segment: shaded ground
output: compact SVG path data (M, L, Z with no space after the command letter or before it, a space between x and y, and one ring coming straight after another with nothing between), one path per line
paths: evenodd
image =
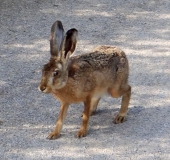
M0 33L1 37L0 42L0 120L4 121L0 128L0 157L3 159L58 159L109 159L122 160L135 159L146 160L158 159L165 160L170 159L170 98L170 66L170 4L169 0L152 0L148 1L144 0L107 0L103 1L99 0L88 0L84 1L78 0L52 0L54 1L36 0L29 1L23 0L0 0ZM62 131L62 135L59 139L52 141L46 139L47 135L53 128L59 112L59 103L50 95L41 94L37 89L41 75L41 67L49 60L49 39L50 27L55 20L61 20L66 30L73 27L79 29L79 39L76 54L80 54L83 52L88 52L93 48L98 45L104 44L117 46L126 52L130 63L130 83L133 89L129 110L126 123L116 125L111 122L120 106L120 99L113 99L107 96L102 99L99 105L97 114L90 118L90 122L89 131L87 137L80 139L73 138L80 125L81 121L82 104L71 105L64 127Z

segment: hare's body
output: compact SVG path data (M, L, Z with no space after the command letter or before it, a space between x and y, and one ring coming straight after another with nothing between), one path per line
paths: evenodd
M85 136L87 132L89 120L90 115L96 110L98 103L103 94L109 93L113 97L117 98L122 96L122 101L121 108L119 112L114 121L115 123L119 123L123 122L126 115L131 94L131 88L128 84L129 67L127 58L124 52L119 49L115 47L107 46L100 46L94 49L91 53L79 55L71 57L70 56L74 51L76 46L77 38L77 29L72 29L66 32L66 36L63 38L64 31L61 23L62 22L58 21L53 24L51 31L51 38L50 42L51 50L51 58L49 62L44 66L43 70L42 79L39 88L42 92L47 93L52 93L61 103L60 114L54 131L49 134L48 138L53 139L57 138L60 134L64 120L66 116L67 111L69 104L73 103L84 102L84 109L82 119L82 124L80 129L76 136L81 137Z
M104 94L110 91L108 89L120 87L120 85L125 84L127 83L128 77L128 62L124 52L119 49L115 47L105 46L100 46L100 48L96 48L92 53L81 55L71 57L69 61L68 71L68 79L66 85L62 88L57 90L53 90L52 92L60 101L64 101L70 103L84 102L89 95L96 98L96 97L100 97ZM120 59L124 59L124 63L121 64ZM124 67L119 66L124 64ZM121 77L124 76L124 78ZM104 50L99 50L102 49Z

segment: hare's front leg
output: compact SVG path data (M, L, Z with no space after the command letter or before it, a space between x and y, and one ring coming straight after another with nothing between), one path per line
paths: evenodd
M66 116L69 105L70 104L61 104L60 111L58 119L56 123L56 126L53 132L51 132L47 138L51 140L53 139L57 139L60 135L61 130Z
M88 128L90 113L90 106L91 100L86 100L88 101L84 102L84 109L82 117L82 124L80 130L77 132L76 137L79 138L86 136Z
M121 95L122 97L121 107L119 111L119 112L114 121L115 125L116 124L124 122L128 109L128 107L131 95L131 86L127 84L122 85L119 89L120 90L117 90L113 89L109 91L112 96L116 98L120 97Z

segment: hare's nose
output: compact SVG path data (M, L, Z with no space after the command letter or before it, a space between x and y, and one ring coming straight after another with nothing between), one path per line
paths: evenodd
M39 91L43 92L46 88L46 86L40 86L38 87Z

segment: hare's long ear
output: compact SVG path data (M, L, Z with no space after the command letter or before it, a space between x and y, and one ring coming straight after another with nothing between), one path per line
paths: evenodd
M69 57L75 50L77 42L78 32L75 28L73 28L67 31L62 44L61 52L62 56L61 54L62 59L65 59Z
M63 26L61 21L57 21L52 25L51 29L50 42L50 49L51 55L52 57L56 57L60 56L59 53L60 55L61 44L63 40L64 35L64 31Z

